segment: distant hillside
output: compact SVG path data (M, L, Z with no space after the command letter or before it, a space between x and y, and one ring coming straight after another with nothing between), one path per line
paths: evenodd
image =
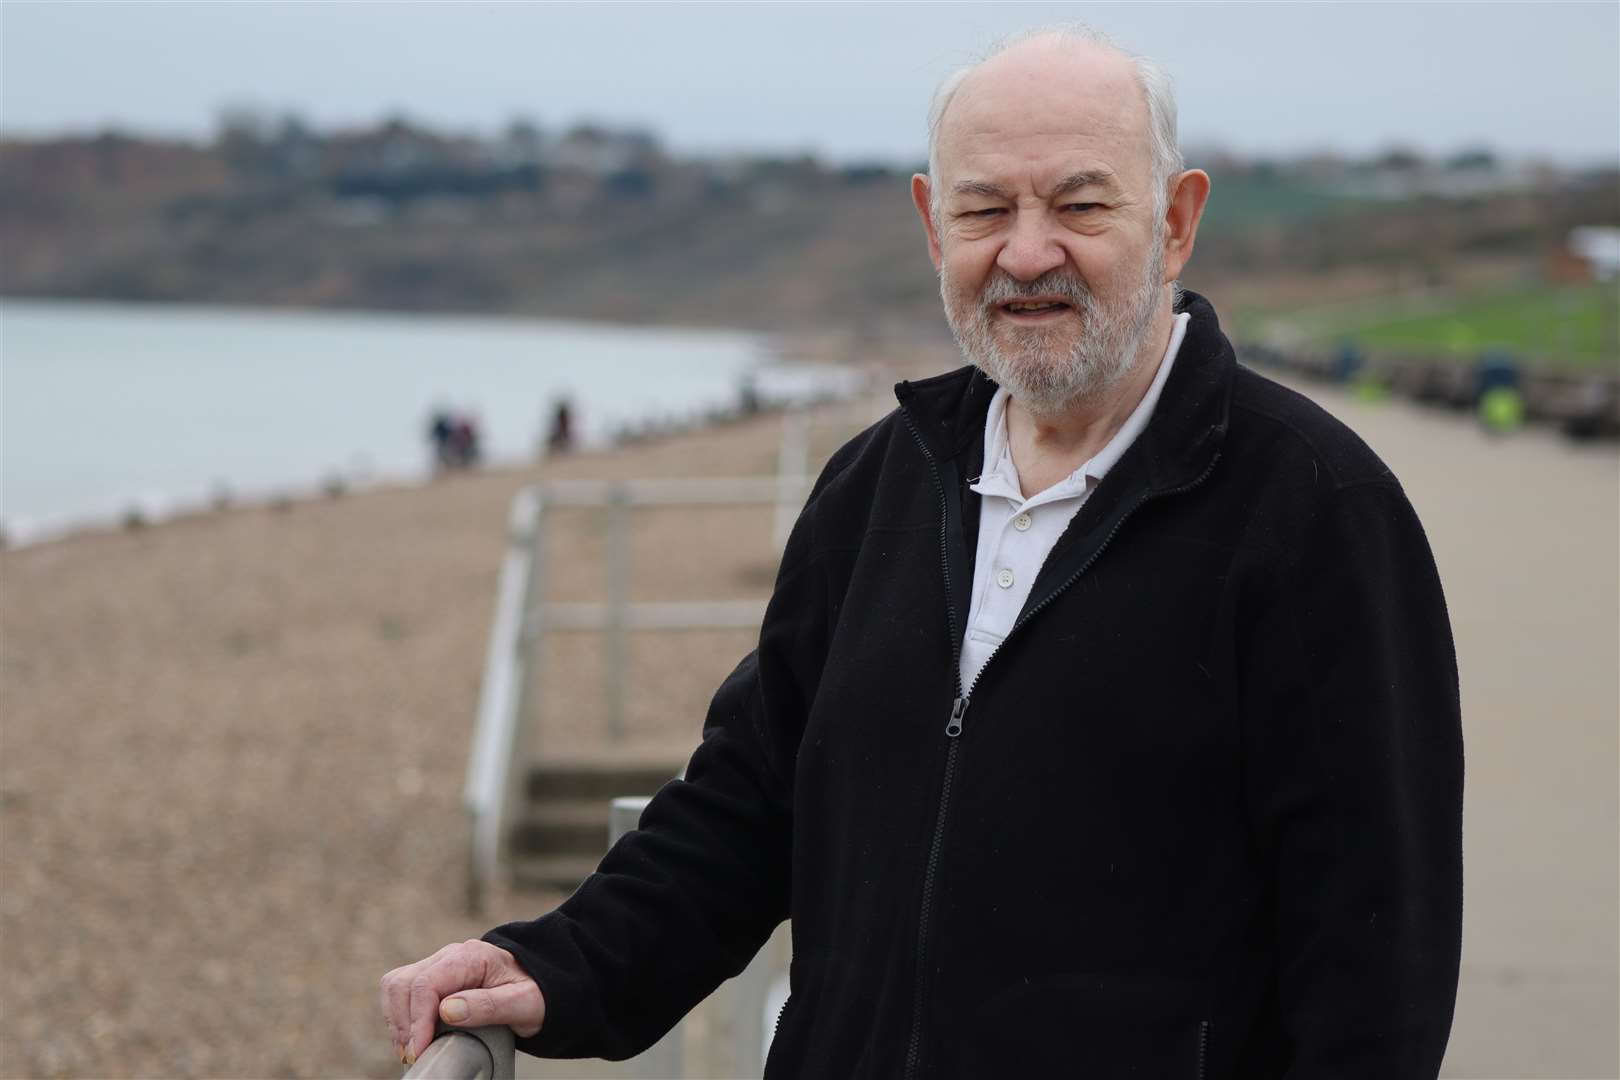
M209 147L109 135L97 139L0 143L0 291L7 295L541 314L578 318L790 329L834 325L873 332L941 332L937 285L907 193L909 172L877 166L835 169L807 158L672 161L648 135L582 127L550 140L519 124L493 143L437 134L396 121L371 131L319 135L293 123L229 125ZM1620 211L1616 175L1548 175L1494 184L1438 166L1256 165L1222 159L1211 166L1215 190L1188 285L1221 296L1248 285L1284 289L1357 271L1370 280L1443 282L1478 259L1542 260L1576 224L1615 223Z

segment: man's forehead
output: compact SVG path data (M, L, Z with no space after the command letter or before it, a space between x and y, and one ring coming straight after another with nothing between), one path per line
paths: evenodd
M1129 171L1138 157L1145 164L1148 151L1148 120L1145 100L1128 59L1111 50L1084 46L1058 46L1039 42L998 55L966 75L941 119L935 142L942 166L1003 158L1013 161L1068 156L1074 168L1057 167L1052 179L1079 168L1111 165Z

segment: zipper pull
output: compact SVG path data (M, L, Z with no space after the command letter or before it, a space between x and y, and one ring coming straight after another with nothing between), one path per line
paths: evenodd
M964 716L968 705L968 699L964 697L957 697L954 701L946 729L947 736L953 738L957 737L962 733Z

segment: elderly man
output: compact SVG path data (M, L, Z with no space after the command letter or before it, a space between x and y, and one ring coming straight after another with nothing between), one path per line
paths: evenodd
M1434 1077L1448 1037L1460 954L1461 733L1454 656L1441 589L1423 533L1394 476L1354 435L1309 402L1239 366L1208 302L1174 284L1192 251L1210 180L1180 164L1169 85L1157 69L1082 30L1025 37L944 84L932 109L930 172L911 181L949 319L970 367L897 388L900 408L835 454L815 486L786 551L757 648L720 687L685 778L660 790L633 831L557 912L450 948L384 978L383 999L402 1053L421 1052L435 1022L512 1024L524 1049L546 1056L628 1056L649 1045L722 980L740 971L779 921L793 919L792 991L770 1052L770 1077Z

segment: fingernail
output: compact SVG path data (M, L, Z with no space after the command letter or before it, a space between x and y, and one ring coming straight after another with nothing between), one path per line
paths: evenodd
M465 999L451 998L444 1001L441 1006L441 1016L447 1023L459 1023L465 1021L470 1013Z
M415 1064L417 1057L415 1053L409 1049L407 1049L403 1057L403 1063L408 1067L409 1067Z

